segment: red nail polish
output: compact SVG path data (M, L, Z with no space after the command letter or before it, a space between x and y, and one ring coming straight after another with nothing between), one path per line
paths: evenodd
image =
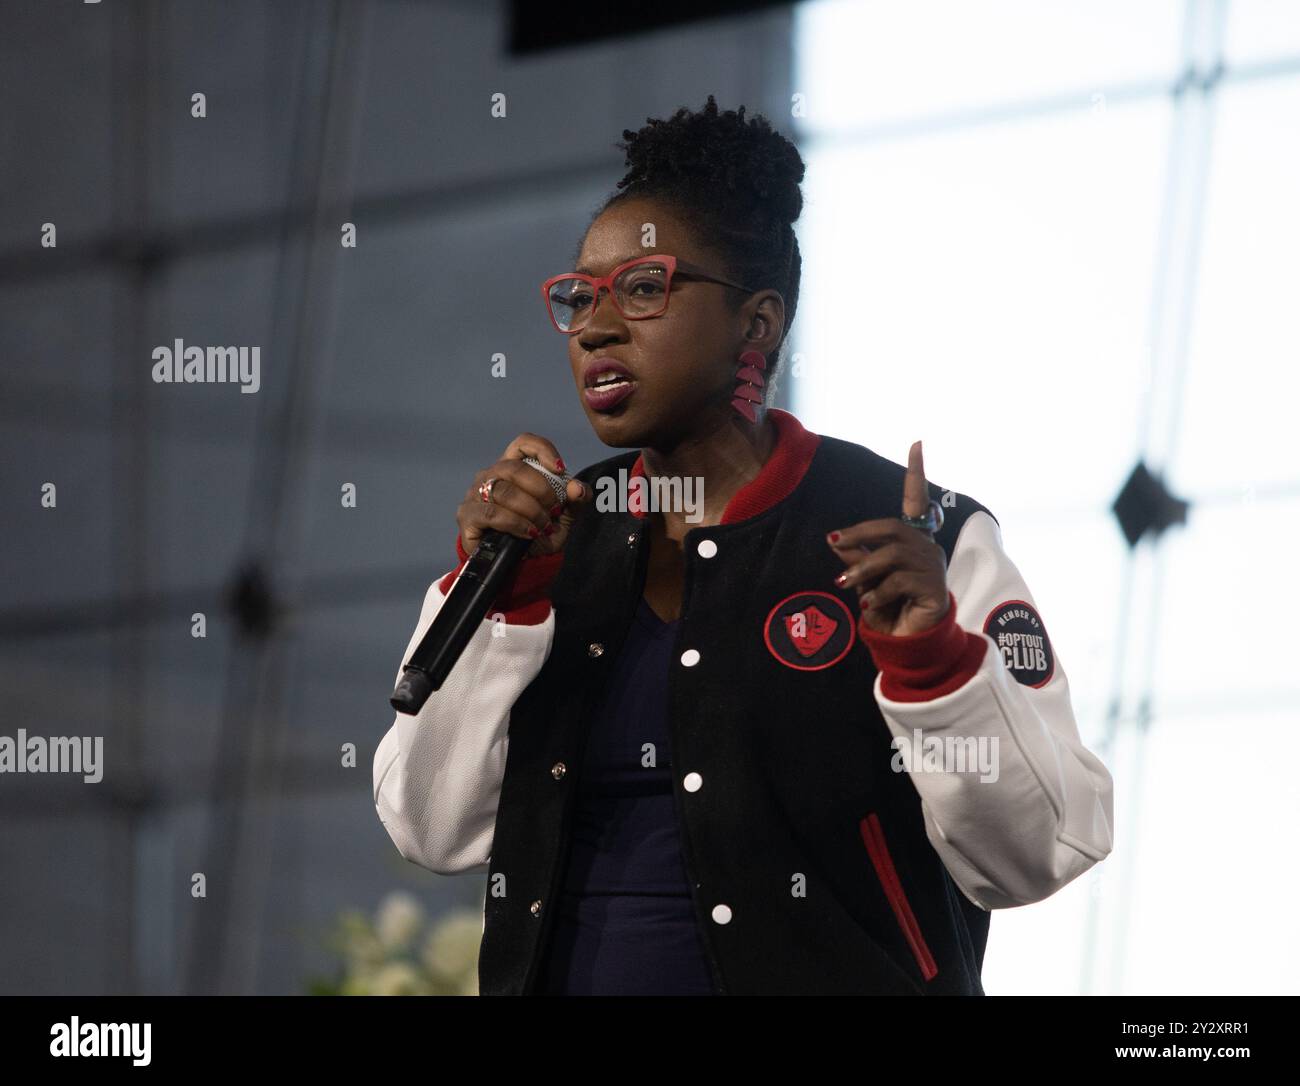
M539 530L534 526L530 526L528 531L531 538L537 538L540 534Z
M566 469L563 460L561 458L556 461L557 470L562 472Z
M847 573L845 573L840 575L835 578L835 584L838 586L843 587L847 580Z
M836 542L840 539L840 534L837 530L830 533L829 538L832 543Z
M864 610L869 609L870 603L868 599L864 596L860 602L860 610Z
M546 536L550 536L555 530L555 525L548 525L544 530L543 534Z
M563 506L562 503L558 503L550 509L550 514L553 518L558 517L563 510Z

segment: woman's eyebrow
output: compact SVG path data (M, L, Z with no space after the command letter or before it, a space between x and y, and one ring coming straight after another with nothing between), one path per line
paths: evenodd
M632 260L637 259L640 253L632 253L634 254L621 256L615 260L611 266L617 267ZM574 270L582 274L594 276L596 273L587 267L578 266Z

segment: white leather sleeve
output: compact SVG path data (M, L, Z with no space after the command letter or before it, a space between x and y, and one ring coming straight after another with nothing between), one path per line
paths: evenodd
M1102 762L1081 743L1070 699L1068 681L1058 656L1050 679L1038 689L1017 681L994 638L982 632L985 619L1004 602L1023 601L1038 610L1026 583L1003 549L999 525L988 513L977 509L962 526L948 568L948 584L957 603L957 624L987 641L987 650L977 673L958 689L929 701L894 702L881 695L882 677L877 676L874 694L892 734L916 749L914 729L926 737L981 737L996 754L996 781L973 769L918 771L913 764L908 771L921 799L928 838L963 893L983 910L1029 904L1046 898L1106 857L1112 849L1113 805L1111 776Z
M554 610L539 625L508 625L485 618L440 689L432 693L416 716L399 713L376 749L373 765L374 800L379 817L403 858L439 874L486 871L491 853L496 814L506 764L509 718L514 703L540 671L549 654L555 630ZM401 659L394 683L400 678L402 667L447 599L439 589L440 578L429 586L416 628Z

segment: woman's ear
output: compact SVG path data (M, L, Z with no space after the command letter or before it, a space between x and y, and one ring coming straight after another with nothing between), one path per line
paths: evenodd
M759 300L751 316L746 337L756 348L766 354L778 346L784 319L784 303L778 291L770 290L765 292Z

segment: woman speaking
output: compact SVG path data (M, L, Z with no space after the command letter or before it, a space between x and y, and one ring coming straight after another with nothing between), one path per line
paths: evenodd
M598 438L621 453L576 473L562 503L528 456L563 474L562 452L537 433L517 435L497 462L476 474L457 512L460 566L488 528L535 540L445 683L414 717L398 714L374 756L374 795L379 816L402 856L436 873L486 872L480 994L979 994L991 910L1042 901L1105 857L1112 847L1112 778L1079 738L1065 674L1028 587L1005 553L995 516L975 499L927 483L918 441L901 465L861 445L807 430L793 414L770 406L781 350L798 305L801 259L792 226L801 211L804 166L797 149L762 118L718 109L712 95L705 106L624 133L628 171L583 236L572 268L542 284L550 324L565 338L577 395ZM404 661L431 625L461 567L431 583Z

